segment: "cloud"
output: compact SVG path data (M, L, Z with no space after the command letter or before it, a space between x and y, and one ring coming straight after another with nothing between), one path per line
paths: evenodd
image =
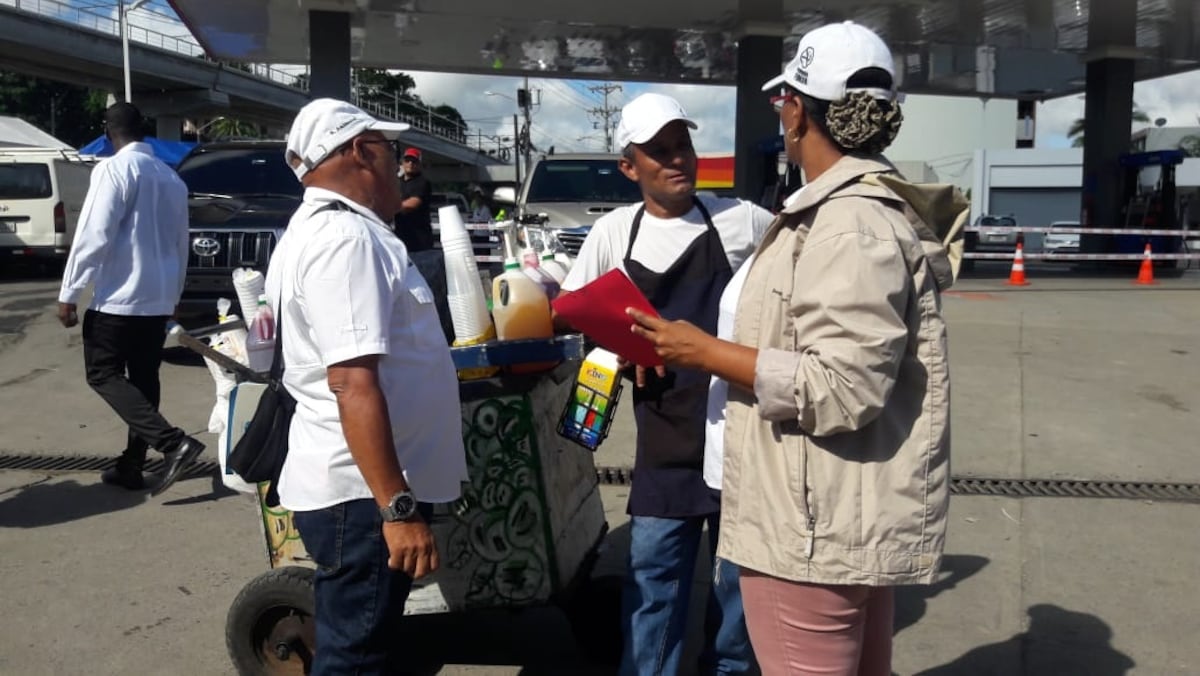
M1191 127L1200 125L1197 119L1200 109L1195 92L1200 88L1200 73L1192 72L1138 82L1134 88L1134 101L1153 120L1165 118L1167 126ZM1037 117L1037 137L1036 142L1039 147L1063 147L1071 145L1066 135L1072 123L1083 116L1085 103L1081 94L1048 101L1038 106ZM1134 123L1134 130L1145 127L1146 123Z
M601 86L603 82L530 78L530 88L538 91L540 103L532 113L533 145L544 150L553 145L557 151L603 151L605 138L600 116L594 111L604 107L603 95L587 88ZM511 137L513 133L512 115L519 113L515 100L517 89L524 87L524 79L516 77L450 74L405 70L415 80L417 92L425 102L433 105L444 104L455 106L468 122L475 138L492 136ZM641 93L653 91L676 97L699 126L693 137L699 152L730 152L733 147L735 93L733 87L620 83L621 89L609 95L608 107L617 109ZM619 112L614 112L612 120L619 120Z

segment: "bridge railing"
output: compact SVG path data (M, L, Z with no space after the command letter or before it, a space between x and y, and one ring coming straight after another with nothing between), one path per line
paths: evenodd
M467 129L464 124L435 112L427 106L413 101L396 102L391 104L365 99L356 91L354 95L355 103L377 116L402 121L433 135L461 144L466 144ZM8 6L46 18L114 36L120 37L120 22L116 16L116 2L108 13L93 5L77 7L58 0L0 0L0 6ZM214 62L190 33L185 35L170 35L131 23L128 34L130 41L178 54ZM270 64L258 63L228 63L227 66L261 79L304 91L308 91L307 68L283 69ZM174 20L155 11L154 16L165 22ZM187 29L180 23L180 30Z

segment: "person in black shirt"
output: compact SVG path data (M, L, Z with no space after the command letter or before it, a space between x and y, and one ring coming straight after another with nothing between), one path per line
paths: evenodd
M410 253L433 249L434 240L431 222L431 212L432 188L430 182L421 174L421 150L410 147L404 151L402 159L401 195L403 200L400 211L395 218L395 233L404 243Z

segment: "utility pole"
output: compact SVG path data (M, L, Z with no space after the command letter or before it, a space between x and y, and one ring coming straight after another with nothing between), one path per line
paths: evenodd
M513 136L514 148L514 157L513 157L515 176L515 182L519 193L521 186L521 173L519 153L521 144L518 115L513 114L513 118L514 138Z
M610 153L614 152L613 143L613 135L616 125L614 119L620 109L616 107L609 107L609 95L622 89L621 85L606 82L602 85L588 87L588 90L594 93L602 93L604 97L604 103L602 108L594 108L587 111L599 119L593 123L596 129L602 121L606 142L606 151Z
M529 79L525 76L524 87L517 90L517 99L518 107L523 111L524 119L524 130L519 135L518 155L523 154L526 173L531 168L531 153L532 149L531 134L531 111L536 102L534 100L534 90L529 89Z

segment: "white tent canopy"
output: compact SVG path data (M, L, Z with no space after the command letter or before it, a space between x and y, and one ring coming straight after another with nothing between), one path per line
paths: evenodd
M71 146L63 142L33 125L19 118L8 116L0 116L0 148L27 147L73 150Z

